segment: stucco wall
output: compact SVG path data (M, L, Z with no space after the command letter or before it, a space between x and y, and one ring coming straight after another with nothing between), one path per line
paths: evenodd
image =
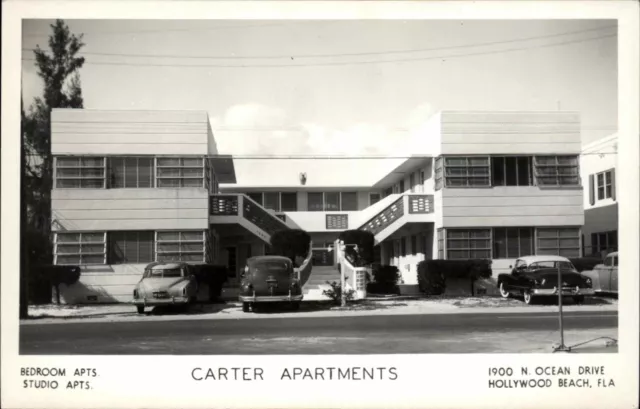
M542 154L577 153L581 152L580 117L578 113L564 112L468 112L445 111L441 113L441 154L445 155L468 154Z
M581 188L554 189L543 189L533 186L478 188L446 188L441 191L442 218L444 227L468 227L483 226L490 227L513 226L580 226L584 224L583 203L583 192ZM440 200L436 196L436 207Z
M99 155L122 154L133 155L137 154L152 155L204 155L215 152L213 137L209 127L208 116L205 111L159 111L64 109L54 109L51 116L52 124L52 151L53 155L66 154Z
M209 229L208 205L209 195L205 188L163 189L159 188L139 189L52 189L53 230L87 231L102 230L108 231L117 230L207 229Z

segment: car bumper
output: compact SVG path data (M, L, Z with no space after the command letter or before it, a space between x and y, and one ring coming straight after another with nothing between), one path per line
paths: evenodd
M562 295L569 296L576 296L595 295L595 291L590 288L574 288L562 288ZM559 292L557 288L550 289L536 289L532 290L532 295L549 296L558 295Z
M190 301L188 297L173 297L169 298L165 298L159 299L154 298L138 299L134 299L131 303L137 306L152 306L171 305L175 305L186 304Z
M248 296L240 295L238 299L242 302L293 302L300 301L304 298L302 294L298 295L294 295L290 294L289 295L269 296L257 296L255 294Z

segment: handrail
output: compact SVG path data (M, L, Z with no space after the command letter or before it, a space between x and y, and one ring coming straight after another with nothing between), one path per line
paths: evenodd
M310 242L308 255L300 267L294 268L294 271L296 271L301 286L304 286L310 277L313 265L312 261L313 257L313 251L312 253L313 244L314 243Z
M369 231L375 235L376 235L404 215L404 195L365 223L359 228L362 230Z

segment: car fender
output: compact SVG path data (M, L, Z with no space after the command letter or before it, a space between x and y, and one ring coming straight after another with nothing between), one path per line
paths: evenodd
M504 282L505 284L512 285L515 280L515 279L511 274L505 273L503 273L498 275L496 283L499 288L500 283Z
M592 284L592 289L595 291L601 291L600 279L599 281L600 276L598 273L597 269L593 269L595 270L584 271L580 273L583 276L590 279Z

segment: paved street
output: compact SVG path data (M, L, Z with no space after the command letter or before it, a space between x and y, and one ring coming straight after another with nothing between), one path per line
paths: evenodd
M479 314L472 313L460 314L396 315L254 319L145 321L131 322L85 322L57 324L21 324L20 329L20 354L191 354L195 355L216 354L335 354L408 353L478 353L501 352L550 352L551 344L559 340L557 314L544 312L508 314L496 312ZM565 344L572 345L602 336L617 338L618 312L601 312L585 311L565 313ZM600 340L596 345L603 346L604 341Z

